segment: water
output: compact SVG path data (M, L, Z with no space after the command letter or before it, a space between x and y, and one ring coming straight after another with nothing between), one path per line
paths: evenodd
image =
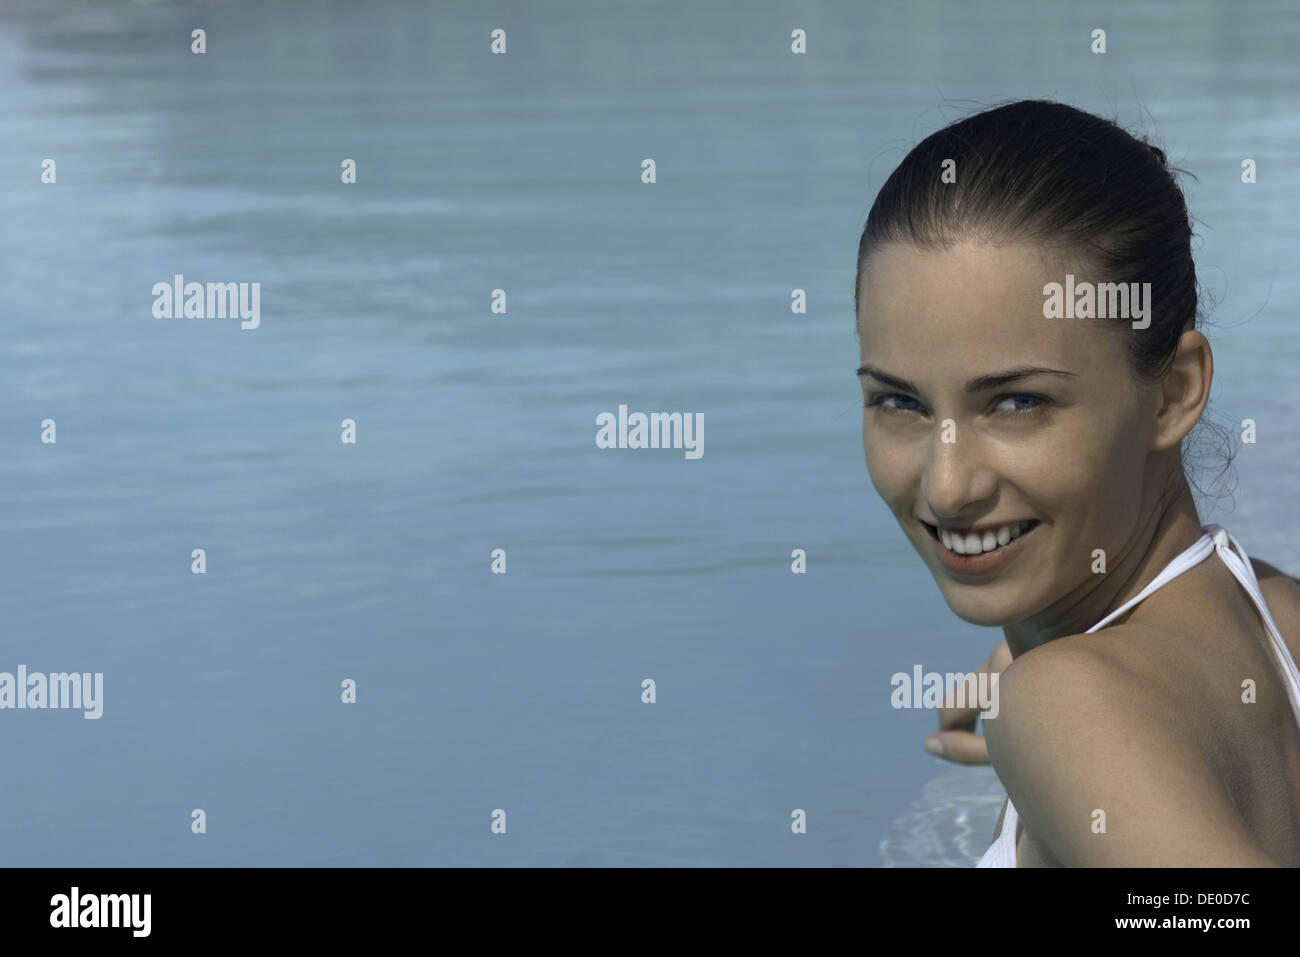
M1051 96L1156 131L1174 160L1201 176L1188 198L1201 223L1200 274L1217 298L1215 410L1222 421L1257 420L1261 439L1238 456L1236 510L1217 518L1254 553L1295 570L1300 548L1269 512L1296 501L1296 350L1290 314L1300 279L1284 259L1297 230L1296 22L1263 3L1185 11L1174 4L1067 5L851 4L588 4L118 3L12 0L0 12L0 199L7 214L0 241L4 637L0 669L104 671L104 713L4 711L3 862L15 865L851 865L974 863L991 833L1000 797L989 769L949 769L920 750L934 714L889 707L889 675L913 666L956 671L979 662L1000 636L956 620L870 487L862 459L851 298L856 240L875 190L908 145L969 109L1017 96ZM596 450L594 416L618 407L704 412L706 456ZM194 281L261 281L262 326L151 318L152 286L178 273ZM1108 29L1110 53L1086 52L1095 25ZM810 54L789 54L792 28L808 30ZM1238 182L1242 157L1258 160L1259 184ZM508 575L489 575L491 549L507 549ZM789 574L791 549L807 549L809 574ZM508 30L507 56L487 52L494 27ZM808 290L809 314L790 314L792 288ZM643 158L657 160L658 185L638 182ZM808 835L790 835L792 809L808 812ZM44 418L57 420L57 446L37 441ZM206 549L207 575L190 575L191 549ZM508 812L507 837L489 833L494 808ZM207 30L207 54L188 52L193 27ZM357 161L357 185L339 184L342 159ZM57 160L57 186L38 181L44 158ZM357 421L357 445L338 441L343 418ZM494 288L508 291L507 315L489 312ZM344 678L357 681L357 705L339 702ZM207 834L190 833L192 809L207 812ZM658 703L640 703L645 677L657 681Z

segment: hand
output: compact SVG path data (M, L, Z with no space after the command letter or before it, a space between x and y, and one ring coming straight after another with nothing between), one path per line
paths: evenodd
M976 720L980 713L979 707L953 708L954 700L949 696L945 701L945 706L939 709L940 730L926 738L925 746L928 751L954 763L972 765L989 763L986 741L983 736L974 732ZM974 669L975 673L988 672L990 682L1013 660L1005 639L993 649L988 658Z

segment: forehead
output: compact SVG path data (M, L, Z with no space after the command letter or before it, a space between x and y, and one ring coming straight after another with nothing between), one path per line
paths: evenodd
M947 249L933 249L903 244L885 244L871 254L861 276L858 328L863 359L898 373L945 365L968 370L975 365L1005 368L1010 358L1055 362L1060 369L1077 369L1123 363L1122 334L1113 321L1070 318L1047 319L1043 314L1046 283L1065 283L1066 273L1073 273L1076 283L1096 279L1080 259L1032 245L991 246L964 242Z

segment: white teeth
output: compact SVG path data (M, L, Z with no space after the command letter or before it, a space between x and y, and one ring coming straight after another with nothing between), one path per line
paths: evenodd
M980 533L971 532L965 534L955 533L945 529L938 529L938 535L944 547L957 554L980 554L1004 546L1024 533L1030 523L1023 521L1001 525L995 530L991 529Z

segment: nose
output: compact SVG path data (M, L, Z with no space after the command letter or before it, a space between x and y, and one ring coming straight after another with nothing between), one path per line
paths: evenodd
M962 523L964 519L977 517L990 503L997 490L996 473L983 459L979 445L967 432L964 438L957 432L936 428L932 436L921 484L922 493L935 518L942 521Z

